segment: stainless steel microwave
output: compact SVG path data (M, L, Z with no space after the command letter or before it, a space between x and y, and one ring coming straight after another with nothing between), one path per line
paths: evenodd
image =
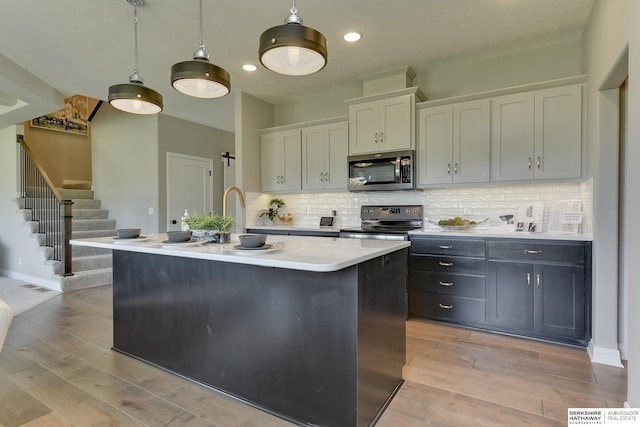
M410 190L415 189L415 173L414 169L415 151L411 150L406 151L386 152L352 156L348 157L349 178L348 191L376 191L399 190Z

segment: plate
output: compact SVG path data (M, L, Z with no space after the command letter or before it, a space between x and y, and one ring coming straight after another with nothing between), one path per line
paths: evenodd
M487 221L490 218L484 218L484 219L476 221L476 223L474 224L463 225L455 226L441 225L436 221L429 220L428 222L441 228L449 230L467 230L475 227ZM465 219L464 217L463 220Z
M188 241L182 242L173 242L169 240L164 240L161 242L164 246L165 247L173 247L178 246L187 247L201 245L202 241L193 238Z
M127 238L113 237L113 239L114 243L118 244L131 243L138 243L143 242L148 240L148 237L144 236L140 236L136 238Z
M239 244L233 244L227 245L222 247L223 250L227 252L232 252L236 254L260 254L271 253L276 251L280 249L280 247L276 245L269 244L265 244L264 246L257 248L246 248Z
M262 251L267 250L272 248L274 246L271 244L264 244L263 246L257 247L245 247L240 244L236 244L238 245L233 245L233 248L237 250L245 250Z

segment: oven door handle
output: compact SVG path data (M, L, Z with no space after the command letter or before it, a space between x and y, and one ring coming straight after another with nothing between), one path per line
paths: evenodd
M401 183L402 182L401 169L401 157L396 157L395 166L395 179L397 183Z

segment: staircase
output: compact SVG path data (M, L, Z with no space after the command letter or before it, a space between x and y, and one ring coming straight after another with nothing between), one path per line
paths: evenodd
M69 189L58 189L63 198L73 200L72 211L73 215L72 222L72 239L112 236L117 236L115 229L116 221L108 218L108 210L101 208L101 201L94 199L94 194L92 190ZM112 283L112 250L79 246L72 246L72 270L75 275L61 278L61 286L62 292L104 285ZM58 261L54 269L56 274L62 275L62 264Z
M72 266L73 276L63 277L64 269L63 262L52 260L52 247L44 247L45 257L51 265L55 274L60 277L60 285L63 292L68 291L104 285L112 283L112 250L79 246L72 246ZM101 201L93 199L94 195L92 190L66 189L57 189L64 199L69 199L73 200L72 211L72 239L112 236L117 236L115 229L116 221L108 218L108 210L101 208ZM22 210L25 221L31 221L31 210ZM45 237L43 233L37 235L40 246L44 246ZM32 222L31 229L32 233L37 233L37 223ZM21 209L24 204L19 201Z

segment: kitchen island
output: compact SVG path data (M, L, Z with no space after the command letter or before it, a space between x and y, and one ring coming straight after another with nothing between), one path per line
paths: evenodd
M113 249L114 350L123 353L218 390L297 424L309 425L360 426L373 424L401 384L406 348L405 332L407 255L409 242L367 241L331 238L303 237L280 241L273 235L267 240L274 247L262 252L236 250L234 241L229 245L166 244L166 235L162 234L128 242L107 238L72 240L72 244Z

